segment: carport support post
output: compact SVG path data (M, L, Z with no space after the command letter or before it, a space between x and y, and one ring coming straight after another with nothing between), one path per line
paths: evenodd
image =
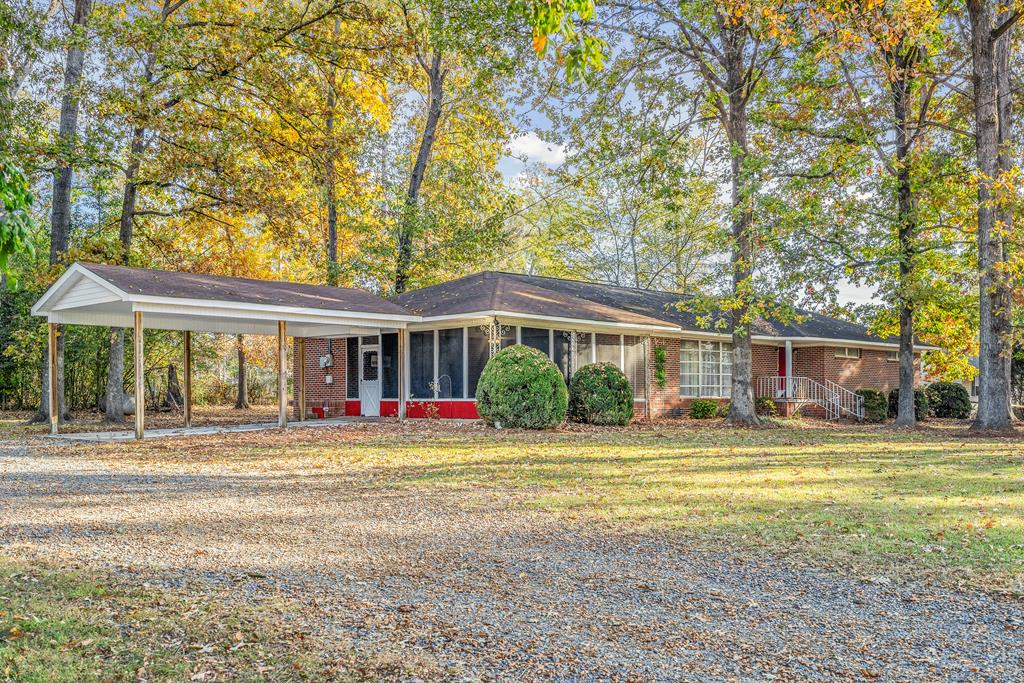
M185 428L190 428L192 421L192 362L191 331L185 330L183 339L184 365L183 403L184 423Z
M278 423L279 427L283 428L287 426L288 417L287 413L288 409L288 400L286 376L286 321L278 321L278 388L279 418Z
M50 424L50 434L57 435L59 430L59 399L57 391L58 383L57 342L58 343L59 328L57 323L49 322L48 327L48 378L49 382L48 405Z
M296 343L296 351L298 358L296 359L297 375L295 378L295 395L298 411L298 418L300 422L305 421L306 417L305 402L305 338L299 337Z
M135 438L141 440L144 436L144 342L143 313L139 311L134 311L134 328L133 333L135 377Z
M398 416L400 421L406 420L406 372L405 351L407 330L401 327L398 331L397 359L398 369L397 375L399 396L398 407Z

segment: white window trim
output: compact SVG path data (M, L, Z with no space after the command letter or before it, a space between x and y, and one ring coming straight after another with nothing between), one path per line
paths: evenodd
M857 360L861 358L861 349L857 347L842 346L844 347L835 347L835 353L834 351L835 358L844 359ZM848 355L851 351L855 352L855 355Z
M726 354L732 354L732 348L730 342L716 341L694 340L685 339L680 346L680 387L679 392L681 398L700 398L729 399L731 394L732 363L728 363L730 370L729 392L723 390L725 361ZM697 376L696 395L683 395L682 372L683 365L682 361L683 345L688 342L695 342L697 354L696 364L697 368ZM717 349L718 357L718 375L717 389L709 394L704 392L711 387L704 382L704 363L703 354L713 350L703 348L702 344L709 344ZM728 352L723 348L729 346ZM685 385L690 388L694 385Z

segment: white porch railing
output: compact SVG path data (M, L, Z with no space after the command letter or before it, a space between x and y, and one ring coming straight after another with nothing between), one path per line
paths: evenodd
M825 410L827 419L837 419L843 416L848 416L860 420L864 419L864 401L863 397L829 380L819 382L807 377L768 376L758 378L757 387L757 397L768 397L778 401L803 405L817 405Z

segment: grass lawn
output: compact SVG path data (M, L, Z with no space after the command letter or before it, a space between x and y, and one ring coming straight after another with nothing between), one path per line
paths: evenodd
M470 512L496 503L545 511L566 521L595 527L595 532L668 534L680 538L698 550L731 551L825 568L874 581L921 580L1024 597L1024 441L1020 436L999 438L969 436L961 424L939 423L921 430L792 422L775 429L741 430L690 422L633 426L627 429L569 429L547 432L519 432L417 421L405 424L383 423L95 445L33 440L36 457L81 458L83 471L94 471L98 459L113 473L219 477L250 476L263 480L323 477L340 496L396 490L452 495ZM55 571L0 558L0 680L35 681L82 680L357 680L402 677L408 663L323 647L291 618L290 605L275 599L247 606L220 600L216 593L137 587L109 575Z
M621 430L529 433L422 426L369 428L364 431L310 432L196 444L189 457L235 460L242 468L252 463L307 461L318 467L337 466L369 486L458 489L470 505L474 494L500 489L513 491L528 505L579 520L595 520L631 530L654 530L687 535L694 543L768 551L819 566L833 566L865 575L931 579L947 585L1024 594L1024 441L1020 438L984 438L968 435L961 425L950 424L909 432L882 427L805 425L755 431L690 425L657 425ZM156 456L173 445L135 447Z
M403 665L366 659L349 651L329 659L293 624L289 625L287 606L276 604L254 609L226 608L206 595L202 599L155 589L123 588L109 578L62 571L51 571L0 558L0 680L26 682L59 681L261 681L363 681L399 678Z

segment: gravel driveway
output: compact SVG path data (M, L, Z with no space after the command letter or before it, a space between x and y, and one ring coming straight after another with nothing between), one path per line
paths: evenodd
M357 647L430 662L458 678L518 680L758 680L1024 681L1024 606L1013 601L919 585L901 585L797 567L766 557L751 558L726 550L697 552L682 541L580 525L525 508L512 491L407 490L361 479L339 463L290 463L244 468L235 463L115 460L78 449L73 455L29 445L0 445L0 554L113 571L135 580L221 593L226 585L238 601L285 597L302 604L302 617L325 643L353 642Z

